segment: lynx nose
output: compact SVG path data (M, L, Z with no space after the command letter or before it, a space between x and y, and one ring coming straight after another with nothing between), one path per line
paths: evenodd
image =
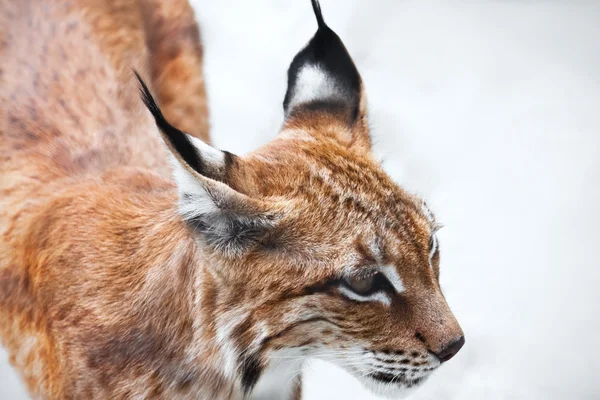
M461 338L456 339L444 346L440 352L436 354L442 363L447 361L454 357L459 351L463 346L465 344L465 340L464 336L459 337Z

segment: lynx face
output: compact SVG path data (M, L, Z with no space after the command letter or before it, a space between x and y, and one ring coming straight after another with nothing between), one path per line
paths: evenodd
M180 195L180 211L206 255L206 271L215 282L211 305L215 310L215 336L221 348L227 376L238 377L245 393L254 391L262 377L287 363L317 357L338 364L379 394L396 395L423 382L439 365L453 357L464 344L463 333L445 300L438 283L440 258L435 219L423 201L405 191L389 178L372 155L362 80L339 37L325 24L317 1L312 1L319 25L317 33L293 60L288 72L288 88L284 102L285 122L279 135L269 144L242 158L213 148L169 125L142 81L143 97L174 157L173 164Z

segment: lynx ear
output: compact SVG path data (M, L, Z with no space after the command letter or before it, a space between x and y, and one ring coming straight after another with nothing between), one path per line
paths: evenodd
M314 114L326 115L329 120L334 120L350 129L345 131L347 137L339 138L346 142L359 142L370 146L370 140L366 117L366 100L360 75L353 61L341 40L335 32L328 27L323 18L318 0L312 0L312 4L318 25L318 30L306 46L295 56L288 70L288 86L283 105L287 121L299 117L304 117L306 123L314 124Z
M235 255L255 244L273 227L276 216L265 202L253 199L231 187L229 180L233 170L239 168L240 159L231 153L218 150L174 127L166 120L146 85L137 72L135 73L140 85L142 99L154 118L158 128L173 157L173 173L179 192L179 207L182 217L195 231L199 232L208 244L231 255Z

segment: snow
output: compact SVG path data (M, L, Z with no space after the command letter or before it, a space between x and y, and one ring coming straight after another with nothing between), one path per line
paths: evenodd
M424 197L445 227L439 233L442 252L442 284L447 298L466 334L466 347L413 395L411 399L461 400L532 399L600 399L600 385L594 380L600 368L600 358L593 352L600 346L600 263L595 256L600 244L600 1L563 1L321 0L325 20L341 36L360 69L367 89L377 154L382 157L386 170L401 184ZM202 26L206 51L206 70L215 146L237 153L245 153L271 139L280 128L287 67L294 55L314 33L316 25L308 0L197 1L193 1ZM375 399L352 378L331 365L313 362L306 370L305 399ZM17 399L26 398L13 371L0 362L0 398Z

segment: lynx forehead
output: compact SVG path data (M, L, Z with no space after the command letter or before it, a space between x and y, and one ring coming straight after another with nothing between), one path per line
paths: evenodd
M216 149L207 144L206 111L201 71L201 49L191 7L184 1L150 2L143 7L131 0L116 0L41 7L14 1L0 5L1 54L9 61L1 77L0 98L9 100L0 118L0 152L8 156L1 168L0 191L0 336L33 396L42 398L301 399L301 367L308 358L320 358L341 366L374 392L396 397L424 382L433 371L456 354L464 343L463 333L440 291L438 223L425 203L390 180L372 153L365 94L360 74L338 35L326 25L318 2L312 0L318 31L291 62L283 105L284 123L278 135L268 144L243 157ZM135 68L142 102L132 86L131 66ZM20 78L22 71L35 71L31 80ZM35 57L19 57L26 47ZM110 13L117 5L122 13Z

